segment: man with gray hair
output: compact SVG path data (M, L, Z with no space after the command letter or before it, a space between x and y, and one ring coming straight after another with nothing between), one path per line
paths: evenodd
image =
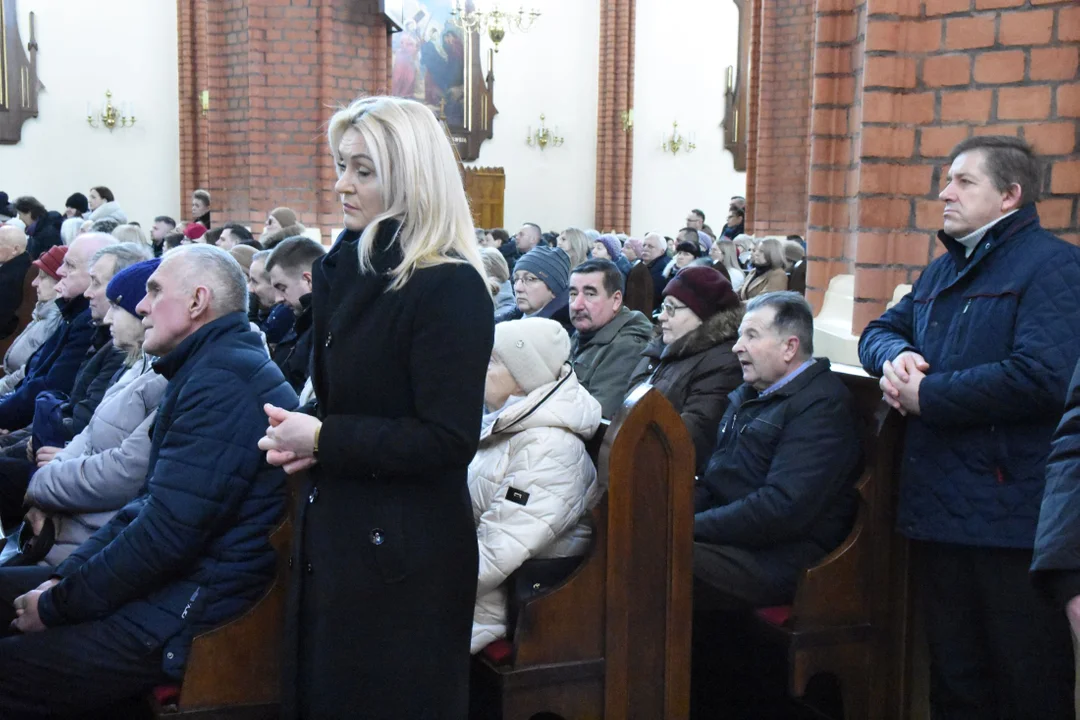
M856 508L855 483L861 471L860 431L852 399L843 382L831 372L828 360L812 358L813 316L803 296L787 291L760 295L749 302L733 349L742 366L744 383L733 392L705 473L695 486L694 571L703 607L763 607L791 603L800 573L821 560L844 540L851 528Z
M136 308L146 328L144 351L159 357L153 368L168 380L152 433L146 489L51 573L47 581L20 568L0 569L0 604L22 634L0 640L0 716L46 716L99 712L113 704L182 678L192 637L244 613L253 606L273 580L277 561L269 536L284 516L286 497L283 470L268 465L257 444L266 431L265 404L295 409L298 400L264 350L260 336L248 328L246 280L238 263L221 248L200 244L170 250L146 283L147 295Z
M18 331L18 313L23 301L23 287L26 275L30 268L31 259L27 251L27 236L21 228L4 226L0 230L0 339L6 338Z
M48 390L70 393L93 336L94 330L88 299L83 296L90 284L90 261L97 250L116 242L112 236L98 233L89 233L75 239L58 270L60 280L56 287L61 307L61 323L53 334L27 363L24 379L13 392L0 399L0 436L29 425L33 418L35 398L43 391Z

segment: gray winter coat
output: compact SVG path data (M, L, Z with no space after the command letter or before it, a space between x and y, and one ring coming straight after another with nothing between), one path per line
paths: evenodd
M623 306L610 322L586 340L576 331L573 336L570 356L574 371L583 387L601 404L603 417L611 419L620 407L626 395L627 384L639 360L642 352L653 336L653 325L645 315Z
M25 365L34 352L49 338L60 324L61 318L59 307L55 301L38 302L33 311L31 321L9 347L3 359L4 376L0 380L0 396L12 392L23 378Z
M109 388L86 428L75 437L51 462L34 473L27 491L27 497L31 504L52 514L56 528L56 542L42 564L55 567L138 494L145 483L151 444L149 430L155 418L157 407L168 381L151 368L152 357L144 356Z

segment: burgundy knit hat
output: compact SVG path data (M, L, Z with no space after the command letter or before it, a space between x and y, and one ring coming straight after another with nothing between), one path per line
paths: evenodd
M54 279L60 281L58 271L70 247L61 245L52 247L31 263L33 265L43 271Z
M664 289L663 295L673 297L685 304L704 322L718 312L736 307L741 302L728 280L712 267L691 265L676 274Z

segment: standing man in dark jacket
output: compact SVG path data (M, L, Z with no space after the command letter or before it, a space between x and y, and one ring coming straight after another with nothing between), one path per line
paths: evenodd
M310 373L313 315L311 307L312 277L312 265L327 252L322 245L307 237L293 237L285 240L275 247L264 264L272 285L276 292L276 301L287 304L292 310L296 318L294 326L289 334L274 349L273 359L295 391L300 394Z
M259 335L250 331L246 316L247 291L241 268L226 252L209 245L190 245L169 254L147 282L147 294L136 310L144 316L146 352L160 357L153 368L169 380L152 433L146 493L132 501L53 572L38 567L0 570L0 599L13 602L20 634L0 641L0 717L90 712L182 676L192 636L242 614L256 602L273 578L277 561L268 537L283 517L285 505L284 473L267 465L256 444L265 430L264 403L296 407L296 397L265 353Z
M695 487L694 576L714 594L728 598L731 606L756 607L784 604L792 601L800 572L833 551L849 533L856 509L855 483L861 470L860 435L852 399L844 384L831 372L828 360L812 358L813 316L804 297L787 291L761 295L749 302L734 349L742 366L744 383L730 395L730 406L722 419L717 444L704 475Z
M1073 717L1073 662L1066 616L1034 591L1028 574L1044 485L1051 437L1060 418L1070 374L1080 355L1080 250L1041 229L1035 206L1039 185L1038 159L1027 145L1015 137L987 136L969 138L955 147L941 199L945 201L944 230L937 235L947 252L927 266L910 293L863 332L858 352L866 371L879 376L886 401L908 416L898 520L899 531L913 541L913 573L922 595L931 661L931 715L942 718L996 717L1053 719Z
M90 285L89 266L91 258L96 251L115 242L115 238L102 234L87 234L77 238L70 247L58 272L61 279L56 288L61 306L62 321L56 331L36 352L28 362L24 379L12 393L0 399L0 430L5 435L30 424L33 418L35 398L41 391L52 390L69 393L92 340L94 330L88 301L83 295Z
M18 312L22 304L25 277L30 268L31 259L26 251L27 239L22 229L11 226L0 227L0 340L9 337L18 330Z

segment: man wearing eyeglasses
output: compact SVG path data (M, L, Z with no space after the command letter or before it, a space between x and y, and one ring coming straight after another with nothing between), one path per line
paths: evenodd
M575 331L570 319L568 294L570 263L569 256L561 249L538 245L520 258L514 266L513 285L516 306L495 316L496 323L526 317L541 317L556 320L571 334Z

